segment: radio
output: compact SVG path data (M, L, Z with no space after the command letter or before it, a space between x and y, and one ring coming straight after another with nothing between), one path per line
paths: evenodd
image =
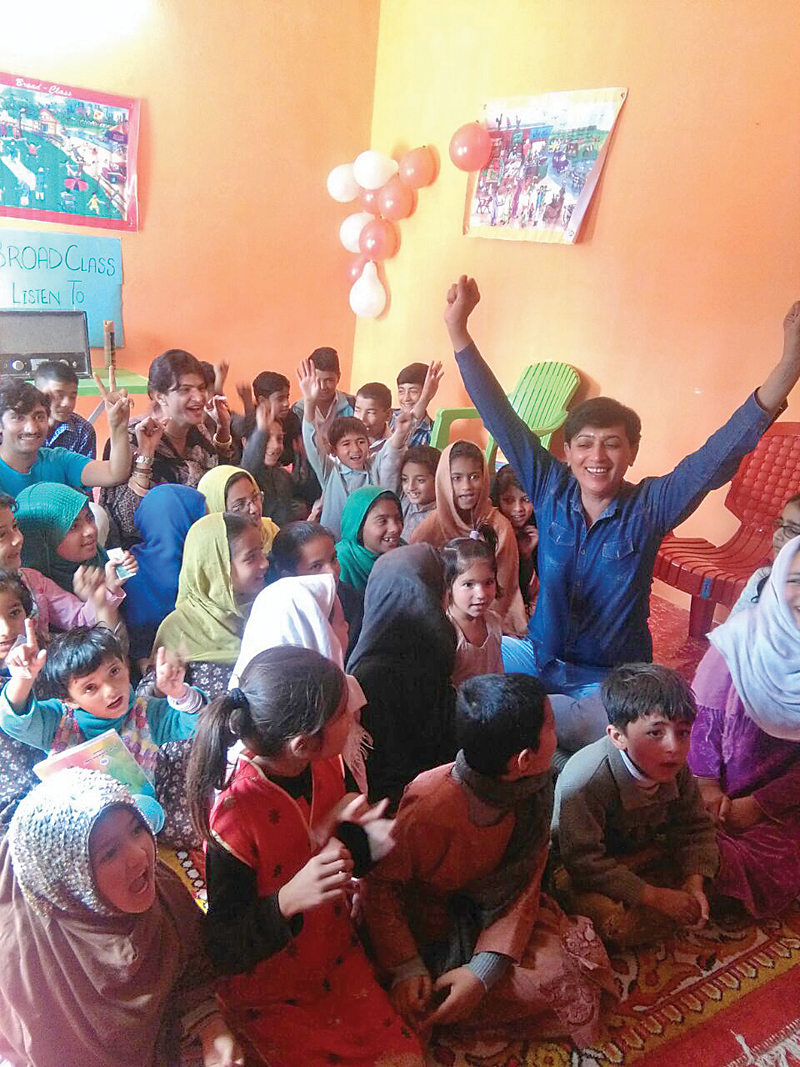
M92 369L85 311L18 311L0 310L0 376L32 380L40 363L51 361L66 362L80 379L91 377Z

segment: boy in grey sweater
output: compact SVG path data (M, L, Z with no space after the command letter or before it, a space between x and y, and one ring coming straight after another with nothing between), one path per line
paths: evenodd
M351 417L335 418L327 430L327 440L315 422L320 386L316 370L311 360L304 360L296 372L303 397L303 440L308 460L322 487L323 496L321 523L334 534L337 540L341 537L341 515L349 494L365 485L377 485L397 493L401 466L414 422L411 413L403 412L396 418L393 432L378 451L371 453L368 432L361 420Z
M555 874L557 889L567 910L590 916L603 939L619 946L630 946L660 939L681 926L704 926L709 910L703 880L715 877L719 861L714 827L686 761L696 707L690 687L676 671L654 664L632 664L612 670L601 690L609 721L606 736L572 755L557 781L552 838L564 867Z

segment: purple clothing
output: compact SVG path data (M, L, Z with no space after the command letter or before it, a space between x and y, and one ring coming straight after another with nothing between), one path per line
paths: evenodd
M768 817L748 830L730 833L718 827L721 866L715 884L720 893L740 900L756 918L777 915L800 893L800 743L769 736L746 713L721 652L711 646L700 663L693 684L699 712L693 728L688 763L695 776L719 779L720 787L731 799L752 795Z

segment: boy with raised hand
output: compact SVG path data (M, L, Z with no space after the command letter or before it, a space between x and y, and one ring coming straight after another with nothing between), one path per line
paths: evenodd
M2 432L0 443L0 491L16 497L23 489L38 482L45 481L68 485L76 489L117 486L126 481L130 475L131 459L128 425L131 405L125 389L117 391L114 368L110 368L108 389L95 374L95 380L103 400L110 431L110 450L108 460L95 460L61 447L46 447L44 443L48 435L50 398L28 382L7 380L0 385L0 425Z
M317 429L323 432L336 418L351 417L354 413L354 397L338 390L338 385L341 375L338 353L334 348L322 347L314 350L306 362L310 362L316 373L319 385L314 417L314 422ZM304 418L305 396L295 403L293 410L300 419Z
M455 762L422 773L406 788L393 827L394 848L364 879L363 909L379 967L389 977L394 1006L415 1029L457 1025L480 1029L524 1022L526 1033L536 1032L537 1017L548 1037L568 1035L579 1045L590 1044L596 1033L604 991L615 995L608 959L587 918L567 918L541 888L548 855L553 798L552 757L556 742L552 709L543 688L534 677L518 675L483 675L465 681L457 691L456 734L460 747Z
M414 427L409 442L409 447L429 445L433 423L426 409L436 395L443 375L442 362L434 361L428 365L420 362L413 363L403 368L397 376L398 401L399 407L393 411L393 420L402 411L410 412L414 418Z
M564 868L555 874L563 905L592 917L599 935L610 944L626 947L657 940L682 927L702 927L710 915L704 880L714 878L719 863L714 824L706 811L694 777L686 764L696 705L689 684L673 669L654 664L631 664L614 669L603 684L602 697L608 717L607 735L571 757L558 778L552 834Z
M42 362L37 366L34 384L50 400L49 421L49 433L45 441L45 447L61 447L90 458L96 459L96 433L91 423L75 412L78 390L78 378L72 367L60 360Z
M309 359L303 361L296 372L303 397L303 440L308 460L320 483L324 495L320 522L335 535L337 541L341 536L341 515L347 499L351 492L366 485L377 485L397 493L400 477L400 470L413 420L410 413L403 412L396 421L393 433L377 453L370 454L368 431L361 421L353 417L336 418L324 434L315 426L318 399L323 389L313 361Z
M390 422L392 418L391 393L387 386L379 382L370 382L360 387L355 397L354 416L362 421L368 432L371 454L377 452L391 435Z

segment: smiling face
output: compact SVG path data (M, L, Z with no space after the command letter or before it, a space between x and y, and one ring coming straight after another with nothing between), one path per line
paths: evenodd
M398 399L399 407L405 411L411 412L421 397L423 385L412 383L404 383L398 385Z
M533 514L533 507L526 493L519 486L509 485L500 497L499 510L510 522L515 530L520 530L528 524Z
M780 551L787 542L793 538L800 535L800 502L786 503L781 513L779 524L773 533L773 548L772 555L774 561Z
M264 588L264 578L269 566L262 542L262 532L259 524L248 528L238 535L233 543L233 549L231 555L231 579L233 591L236 596L249 599L254 597Z
M9 507L0 507L0 568L10 570L18 570L21 565L21 550L24 538L18 526L14 512Z
M584 496L597 499L613 499L620 487L626 473L636 456L637 448L631 445L623 425L617 424L606 428L586 426L577 432L570 442L564 444L564 454L571 471L578 482Z
M455 506L462 518L467 522L471 522L471 514L478 502L480 495L484 477L483 465L479 460L465 456L459 456L450 460L450 472Z
M73 413L76 405L78 388L76 384L63 383L51 380L41 382L37 387L50 398L50 417L49 421L51 426L67 421Z
M363 433L353 430L345 433L337 442L333 449L334 455L345 465L354 470L360 470L364 469L368 455L369 447L368 437Z
M800 628L800 552L796 552L791 563L787 576L785 590L786 599L796 625Z
M32 461L45 440L48 432L48 413L43 405L37 404L29 413L21 414L9 409L4 412L0 421L2 428L2 443L0 443L0 454Z
M119 911L128 914L143 914L154 904L156 892L155 879L155 843L152 835L141 817L124 807L112 807L99 818L92 829L89 842L90 861L97 890L107 903Z
M402 467L401 483L403 492L412 504L421 507L434 502L435 498L435 476L427 467L415 462L408 462Z
M365 548L377 555L381 555L393 549L398 547L403 527L402 517L396 501L387 497L377 499L369 511L362 526L360 539Z
M17 639L24 634L26 613L23 605L18 594L10 590L0 590L0 661L4 661Z
M229 482L226 488L225 508L228 512L241 515L248 515L254 519L261 519L263 512L263 508L261 492L249 476L243 474L234 476Z
M390 416L390 409L382 406L378 400L366 397L359 394L355 398L354 416L364 423L372 440L378 440L384 437L386 429Z
M155 397L162 415L170 420L178 427L198 426L202 423L208 398L208 393L204 378L200 375L189 373L180 376L176 384L167 393L156 393Z
M300 548L295 571L296 576L303 576L321 574L333 574L338 586L341 570L337 555L333 538L323 533L309 541Z
M673 780L685 764L689 752L692 724L689 720L670 720L658 709L633 721L623 730L611 725L606 729L614 746L625 752L638 769L652 781L666 783Z
M454 579L450 592L450 600L452 607L456 609L456 615L462 615L468 619L477 619L484 616L496 597L496 577L494 569L487 560L473 560L469 567Z
M93 559L97 553L98 538L96 524L88 503L81 511L65 536L56 548L57 555L68 562L81 564Z
M283 454L285 437L283 426L280 422L275 421L271 423L267 432L267 438L264 455L264 463L266 467L275 467L280 464L280 460Z
M117 657L108 655L92 673L83 676L71 678L67 686L68 699L67 703L99 718L112 720L118 718L128 710L130 699L130 674L127 664Z

